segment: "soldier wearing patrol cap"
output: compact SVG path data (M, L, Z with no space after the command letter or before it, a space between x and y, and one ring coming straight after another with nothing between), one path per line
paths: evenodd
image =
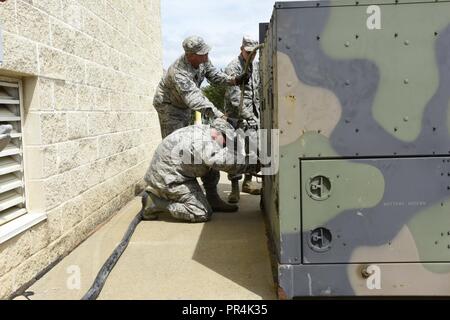
M233 148L227 149L225 141L234 139L235 131L233 127L224 120L219 118L214 121L212 125L193 125L177 130L164 139L156 150L149 168L145 176L145 180L147 184L146 190L151 200L145 203L145 211L143 215L144 220L156 220L159 214L165 212L171 214L174 218L190 222L207 222L215 210L210 204L209 200L204 194L196 178L206 176L211 170L219 170L234 174L258 172L260 168L259 162L248 159L245 163L239 164ZM173 150L183 150L183 159L192 159L196 157L199 161L192 163L181 162L178 153Z
M164 75L157 88L153 103L159 117L162 137L164 138L178 129L188 126L191 120L192 111L200 111L209 118L226 118L223 113L216 108L204 95L200 87L205 78L211 83L223 85L239 85L248 80L248 76L244 74L236 76L230 76L216 69L209 60L208 55L211 48L200 36L192 36L187 38L183 42L183 48L185 53L172 64ZM218 171L212 170L209 174L202 177L203 184L205 188L208 200L212 208L217 211L231 212L238 210L237 206L228 204L220 199L217 190L217 185L221 176Z
M239 120L245 120L252 128L259 129L260 121L260 102L259 91L260 81L258 69L258 65L254 60L255 55L251 56L251 53L259 46L258 41L254 40L249 36L244 36L242 42L241 51L240 55L231 62L224 71L229 75L234 76L243 73L247 62L249 63L249 69L248 73L250 77L249 81L244 87L243 103L241 105L241 88L238 86L228 87L225 94L225 103L224 103L226 115L231 118L235 118ZM232 185L232 191L229 196L228 201L231 203L236 203L240 200L239 181L243 176L233 176L229 175ZM257 183L252 181L252 175L246 175L242 187L243 192L255 195L259 195L261 191L260 187Z

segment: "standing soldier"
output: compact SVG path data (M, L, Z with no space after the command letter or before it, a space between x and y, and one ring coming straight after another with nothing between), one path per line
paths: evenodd
M195 36L187 37L183 42L183 46L185 53L172 64L164 75L156 91L153 103L155 108L158 113L160 123L162 138L166 137L177 130L190 125L192 113L194 111L199 111L209 118L222 118L226 120L224 114L215 107L204 95L200 87L206 77L211 83L223 85L240 85L244 82L248 81L248 76L244 74L233 77L221 72L213 66L209 60L208 55L210 48L201 37ZM220 179L220 172L212 169L207 175L202 177L203 185L206 192L206 198L214 211L229 212L237 211L238 207L234 205L230 205L220 199L217 190L217 185Z
M229 76L235 76L243 73L248 61L248 73L250 77L244 88L243 102L241 105L241 88L238 86L228 87L225 94L225 110L227 117L234 118L241 120L246 120L250 127L259 128L260 118L260 111L259 88L260 82L257 63L253 61L255 56L250 54L258 47L258 41L252 39L248 36L243 37L240 55L231 62L227 67L225 71ZM228 176L232 183L232 192L230 193L228 201L231 203L238 203L240 198L239 181L243 176L232 176ZM252 175L245 175L242 191L254 195L260 195L261 189L257 183L252 181Z

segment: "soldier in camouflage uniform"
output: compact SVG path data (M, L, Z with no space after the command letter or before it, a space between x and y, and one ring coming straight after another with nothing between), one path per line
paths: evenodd
M244 86L244 100L241 108L241 90L240 86L235 86L227 88L225 95L225 103L224 103L226 115L231 118L235 118L241 120L246 120L249 125L254 128L259 128L260 116L259 111L260 107L259 90L260 82L257 63L253 61L254 55L250 64L249 62L249 70L248 74L251 75L249 82ZM235 76L243 73L247 62L250 58L251 52L258 46L258 42L252 39L248 36L244 36L241 48L241 54L228 65L225 71L229 76ZM256 182L252 182L252 175L246 175L242 187L243 192L255 195L259 195L261 191L260 187ZM243 176L233 176L229 175L232 185L232 192L230 193L228 201L231 203L235 203L239 202L239 181Z
M157 149L145 177L147 184L147 191L152 201L148 202L143 216L143 220L154 220L160 212L169 212L174 218L191 222L207 222L215 210L209 204L196 178L205 176L212 170L220 170L235 174L242 172L259 172L259 164L253 164L236 164L236 156L226 147L225 138L233 139L234 130L224 119L216 119L211 127L207 125L201 125L189 126L178 130L164 139ZM180 159L180 149L184 153Z
M206 77L211 83L225 85L239 85L249 80L247 76L243 74L235 77L230 76L216 69L209 60L208 55L210 48L201 37L195 36L187 37L183 42L183 46L185 53L173 63L165 74L158 87L154 99L154 106L158 113L162 135L163 139L176 130L188 126L191 120L192 111L200 111L208 118L221 118L226 119L223 113L216 108L204 95L200 87ZM218 171L211 170L209 174L203 176L202 179L210 206L219 211L230 212L238 210L237 206L230 205L221 200L217 192L217 185L221 176Z

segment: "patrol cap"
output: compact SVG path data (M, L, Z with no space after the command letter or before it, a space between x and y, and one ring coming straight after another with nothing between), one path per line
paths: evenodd
M243 38L242 43L242 47L243 47L245 51L250 52L254 50L259 44L258 41L252 39L250 36L246 35Z
M207 45L203 38L198 36L190 36L183 41L183 46L185 53L190 53L199 55L203 55L208 54L211 49L212 48L208 45Z

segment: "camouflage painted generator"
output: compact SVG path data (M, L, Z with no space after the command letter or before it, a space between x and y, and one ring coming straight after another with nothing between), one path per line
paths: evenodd
M262 97L262 127L268 129L279 129L279 170L276 175L264 177L263 202L274 244L280 296L287 298L318 296L420 296L450 295L450 1L405 0L343 1L279 2L275 4L273 16L263 33L265 46L261 55Z

